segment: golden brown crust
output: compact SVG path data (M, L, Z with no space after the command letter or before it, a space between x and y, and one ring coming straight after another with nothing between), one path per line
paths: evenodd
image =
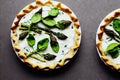
M17 53L18 51L18 55L22 60L23 62L27 64L33 68L42 69L46 69L46 68L50 69L54 69L58 66L62 66L64 65L66 61L70 60L75 55L75 51L74 50L78 48L80 44L80 42L78 42L82 39L80 39L81 33L79 29L80 29L80 25L79 24L78 19L74 14L71 9L67 8L69 7L62 6L64 5L60 2L59 2L56 4L54 4L52 0L47 0L46 2L42 2L42 0L36 0L36 4L32 3L27 6L18 14L17 15L15 19L11 28L12 32L11 37L12 40L14 41L13 46L15 49ZM40 64L37 65L31 62L30 59L31 58L26 58L25 54L21 51L20 52L20 47L19 49L17 45L19 44L18 38L17 40L16 37L16 29L18 26L18 24L21 18L28 13L39 6L45 6L47 5L51 5L57 7L68 14L73 22L74 25L76 29L75 28L76 35L75 42L74 46L73 46L68 54L63 58L61 62L57 62L53 65L47 64L47 66L44 66Z
M113 69L118 70L120 70L120 64L116 64L111 61L105 54L105 52L102 48L102 39L104 31L104 29L107 25L113 21L113 19L114 19L119 16L120 16L120 9L118 9L116 10L111 13L106 17L104 19L100 25L97 33L97 37L96 46L98 50L98 51L100 54L101 58L105 63L107 65Z

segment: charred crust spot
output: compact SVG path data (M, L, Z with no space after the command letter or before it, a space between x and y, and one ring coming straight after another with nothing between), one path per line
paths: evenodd
M105 30L103 29L107 26L105 25L104 25L100 27L100 30L103 31Z
M70 15L71 19L73 22L77 22L78 20L78 18L73 17L75 16Z
M115 12L114 17L116 17L120 16L120 12Z
M17 18L20 20L25 14L24 13L22 14L17 14Z
M25 57L19 54L18 55L21 59L25 59Z
M11 30L15 30L16 28L15 24L14 26L11 27Z
M80 25L79 23L74 23L74 24L77 29L81 26Z
M73 12L71 10L67 8L61 7L61 10L67 13L71 14Z
M101 33L98 33L98 38L101 42L102 38L103 32L99 32Z
M22 11L25 13L29 13L30 11L26 9Z
M59 2L56 6L60 8L61 7L61 3Z
M29 9L34 9L34 6L33 5L29 5Z
M104 20L106 23L110 23L114 18L115 17L109 17L111 18L107 18Z
M41 2L42 1L36 0L36 4L43 6L45 5Z
M29 62L25 62L26 59L24 59L24 63L28 66L32 68L33 68L31 64Z
M19 52L20 50L21 49L15 48L15 51Z

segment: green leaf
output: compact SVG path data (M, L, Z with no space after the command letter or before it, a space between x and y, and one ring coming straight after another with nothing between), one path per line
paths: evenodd
M119 55L119 48L117 47L115 48L109 52L109 53L113 59L118 57Z
M55 59L56 56L49 53L45 54L44 55L44 59L49 60L49 61Z
M108 45L106 49L107 53L108 52L112 50L118 46L120 44L116 43L112 43Z
M44 24L48 26L48 27L52 27L55 26L56 23L55 20L48 17L46 18L45 18L42 20Z
M48 47L49 39L47 38L43 38L45 39L40 40L37 45L37 50L39 51L43 51Z
M32 24L33 23L36 23L42 20L42 15L38 13L37 13L33 15L31 19Z
M30 33L27 39L27 42L30 47L33 47L35 44L35 39L33 35L31 34Z
M19 40L23 40L28 34L28 32L24 32L19 35Z
M119 55L119 46L118 48L119 44L117 43L112 43L109 45L108 46L106 49L106 52L110 54L113 59L118 57Z
M116 31L119 33L120 36L120 20L118 19L114 19L113 22L113 27L115 30Z
M48 12L49 16L56 17L59 13L59 9L55 7L56 8L50 8L52 9Z
M69 27L72 22L68 20L60 20L62 21L58 21L56 25L57 28L62 29L62 30L67 28L68 27Z
M56 38L52 35L50 33L50 41L51 39L50 43L52 50L56 53L58 53L59 49L59 43L58 43Z

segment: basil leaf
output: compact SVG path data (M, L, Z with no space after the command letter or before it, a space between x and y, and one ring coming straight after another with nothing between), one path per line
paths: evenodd
M36 23L42 20L42 15L38 13L37 13L33 15L31 19L32 24L33 23Z
M116 31L119 33L120 36L120 20L118 19L114 19L113 22L113 27L115 30Z
M62 21L58 21L56 25L57 28L62 29L62 30L67 28L69 25L70 27L70 25L72 22L68 20L60 20Z
M49 53L45 54L44 55L44 59L48 60L52 60L55 59L56 56Z
M46 18L45 18L42 20L44 24L48 26L48 27L52 27L55 26L56 23L55 20L48 17Z
M107 46L106 51L109 52L115 48L120 44L116 43L111 43L111 44Z
M119 55L119 48L117 47L115 48L109 52L109 53L113 59L118 57Z
M58 43L56 38L52 35L50 33L50 41L51 39L50 43L52 50L56 53L58 53L59 49L59 43Z
M49 39L47 38L43 38L45 39L40 40L37 45L37 50L40 51L44 51L48 46Z
M108 46L106 49L106 52L110 54L112 58L117 58L119 55L119 46L118 48L119 44L117 43L112 43L109 45Z
M24 32L19 35L19 40L23 40L28 34L28 32Z
M49 16L56 17L59 13L59 9L55 7L56 8L50 8L52 9L48 12Z
M68 38L67 36L62 33L58 32L53 32L53 34L57 36L58 39L64 40Z
M30 33L27 39L27 42L30 47L33 47L35 44L35 39L33 35L31 34Z

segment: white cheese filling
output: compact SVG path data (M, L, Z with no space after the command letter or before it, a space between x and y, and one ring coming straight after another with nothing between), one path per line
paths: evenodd
M55 32L60 32L64 34L68 37L66 40L61 40L57 38L57 40L59 44L60 48L58 53L55 53L52 49L50 45L50 38L48 34L45 34L44 30L43 32L42 30L42 34L37 34L34 36L36 41L35 46L34 44L34 49L37 49L37 45L38 41L39 41L45 38L49 38L49 44L46 50L42 52L39 53L45 54L48 53L56 55L56 58L53 60L49 62L53 62L57 61L57 62L61 60L70 50L70 48L74 45L75 37L75 31L74 26L72 23L68 28L64 30L60 30L56 28L52 29L51 30ZM33 50L27 43L26 39L25 39L21 41L20 40L19 46L22 50L23 53L28 53L33 51ZM29 23L31 18L33 15L34 14L38 11L41 7L37 7L39 8L33 10L29 13L27 14L23 17L22 18L19 23L19 25L22 23ZM56 22L62 20L68 20L72 21L68 14L60 10L59 9L59 13L57 17L53 19L56 21ZM51 6L45 6L43 7L41 8L43 8L42 17L46 17L48 14L48 12L51 8ZM17 35L19 39L19 35L23 32L17 28ZM38 26L45 28L47 27L40 22L39 24L38 22ZM33 34L33 32L29 32L32 34Z

